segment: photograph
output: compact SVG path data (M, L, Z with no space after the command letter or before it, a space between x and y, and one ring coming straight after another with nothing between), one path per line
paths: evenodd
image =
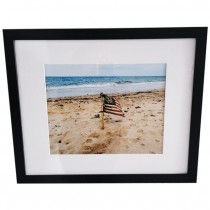
M17 183L197 183L198 158L205 60L207 33L207 27L167 27L165 28L134 28L60 29L3 29L12 127Z
M48 114L49 136L50 154L163 154L164 113L165 92L166 70L166 64L45 64L45 71L46 90Z

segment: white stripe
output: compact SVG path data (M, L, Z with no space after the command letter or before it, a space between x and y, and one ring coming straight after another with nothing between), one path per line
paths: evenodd
M124 114L120 113L122 114L110 111L104 111L105 113L112 114L120 116L124 116Z
M105 104L105 106L113 107L117 107L117 108L121 109L121 107L117 105Z
M112 108L105 108L104 111L106 110L111 111L120 112L118 113L123 113L122 110L120 110Z
M117 109L121 111L123 110L117 106L111 106L105 105L104 108L115 109Z

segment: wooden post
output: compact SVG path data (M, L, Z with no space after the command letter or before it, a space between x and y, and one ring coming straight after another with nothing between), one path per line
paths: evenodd
M102 101L101 108L101 128L103 131L104 127L104 114L103 110L104 98L105 97L101 96L102 98L101 103Z

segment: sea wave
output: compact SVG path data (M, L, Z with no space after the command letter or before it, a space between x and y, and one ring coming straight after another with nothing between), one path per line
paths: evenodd
M76 87L72 88L72 86L65 86L53 89L47 89L47 98L55 98L73 96L95 95L100 94L100 92L102 92L106 94L115 93L123 93L136 92L141 91L141 92L154 90L157 89L165 89L165 82L147 82L143 83L139 83L125 84L121 84L113 86L110 85L106 86L98 86L94 85L94 87L85 87L84 84L82 89L81 85Z
M85 88L94 88L101 87L114 86L118 84L115 83L105 83L101 84L89 84L75 85L71 85L55 86L48 87L46 88L50 90L51 88L52 90L55 89L67 89L72 88L72 89L76 88L74 89Z
M120 86L124 87L130 85L128 86L143 85L151 84L155 83L153 84L161 83L159 84L165 83L165 81L145 82L135 83L127 81L122 81L124 82L105 83L97 84L90 84L74 85L69 85L57 86L53 86L47 87L47 90L53 90L70 89L76 89L93 88L100 88L113 87L117 86L115 87L122 87Z
M133 83L135 82L129 81L119 81L114 83L119 84L124 84Z

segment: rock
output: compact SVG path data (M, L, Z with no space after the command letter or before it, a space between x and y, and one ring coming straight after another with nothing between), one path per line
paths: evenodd
M134 107L137 109L138 108L142 108L139 106Z
M97 114L93 117L96 118L100 118L100 116L101 115Z
M97 115L93 115L95 116L90 118L92 119L97 118L100 118L100 114L95 114Z

